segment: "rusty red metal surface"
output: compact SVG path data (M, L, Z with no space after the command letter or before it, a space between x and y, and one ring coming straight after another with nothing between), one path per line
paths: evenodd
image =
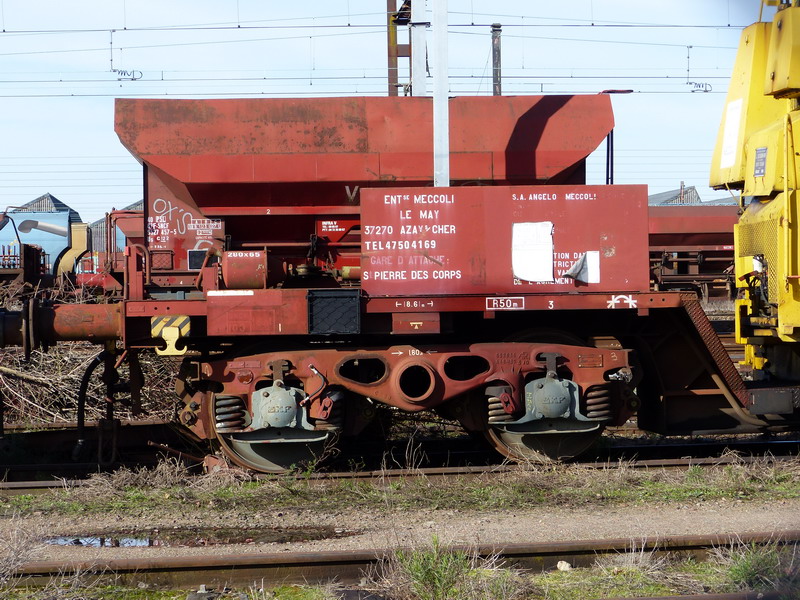
M649 289L647 254L647 195L645 186L521 186L515 187L405 188L389 190L370 189L362 191L362 287L369 296L417 296L447 294L506 294L553 293L571 291L594 292L643 292ZM585 282L565 277L566 272L583 256L587 258L589 274ZM488 305L488 308L514 308Z
M140 210L136 211L128 210L118 210L110 212L110 220L113 225L119 228L121 233L125 236L126 239L134 243L142 243L145 235L144 227L143 212ZM117 240L109 240L114 242ZM110 235L107 240L111 237Z
M658 308L676 308L682 306L680 293L610 293L550 294L488 295L474 295L431 297L403 297L399 296L385 297L372 297L367 300L366 307L368 313L411 313L437 311L443 312L482 311L489 314L508 311L523 311L629 309L646 310Z
M98 341L115 340L122 339L123 333L123 304L69 304L55 305L51 309L43 310L36 322L38 333L45 339L53 341L77 341L81 340Z
M224 394L249 397L264 378L273 378L268 366L275 360L286 360L294 367L293 375L302 380L306 390L322 389L320 382L324 379L328 385L340 385L351 391L408 411L418 411L436 406L465 392L482 388L490 381L505 381L512 389L513 403L508 412L524 408L523 388L526 374L544 373L547 367L542 353L558 353L558 372L565 373L583 389L594 384L604 384L604 373L628 366L628 351L549 344L495 343L464 346L444 345L397 346L376 350L327 350L289 351L248 356L246 361L219 360L209 363L203 375L210 380L224 382ZM371 360L380 361L384 366L382 374L373 380L361 377L355 361ZM486 367L461 377L456 361L465 358L482 357ZM309 397L310 413L314 417L320 397ZM240 377L239 372L245 372L247 377Z
M650 206L649 211L649 222L650 246L654 248L695 247L722 250L733 250L733 227L738 221L739 205L715 205L711 206L695 205L675 205L673 206Z
M175 180L175 184L220 183L335 181L339 182L428 181L432 179L432 102L430 98L351 98L196 100L159 100L117 99L115 131L131 153ZM459 97L450 100L451 173L454 180L549 180L575 166L601 143L614 124L609 95L581 96ZM252 199L243 206L267 206Z
M221 267L221 274L225 287L232 289L262 289L267 287L267 250L245 250L243 251L231 251L223 252L220 263Z
M336 240L339 225L347 231L358 211L359 190L366 186L424 185L433 180L432 107L430 98L361 98L194 100L117 100L116 130L122 142L145 165L147 250L174 270L193 270L205 250L221 251L224 238L238 241L233 250L268 245L272 254L278 247L291 264L305 254L285 251L307 242L312 232L338 247L333 254L336 267L358 267L357 248L347 256L347 240ZM451 99L451 176L455 184L480 182L498 184L583 183L583 160L601 143L614 124L608 95L584 96L469 97Z
M707 300L732 300L735 293L735 284L733 280L733 265L734 253L733 226L738 220L739 207L735 205L675 205L675 206L650 206L649 217L650 254L653 285L656 289L673 289L694 291Z
M425 312L409 313L394 312L392 315L392 334L437 334L441 332L441 315L437 312L429 313Z
M308 334L308 311L306 307L307 290L301 289L291 290L271 289L269 290L241 290L210 292L207 297L207 313L208 317L207 334L214 336Z

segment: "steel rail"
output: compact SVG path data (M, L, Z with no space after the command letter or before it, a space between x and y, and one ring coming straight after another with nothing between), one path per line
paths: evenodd
M709 594L695 595L666 596L650 597L623 597L607 598L603 600L786 600L792 597L780 592L737 592L735 593Z
M523 473L530 470L530 466L509 464L495 465L403 468L360 471L322 472L307 474L288 474L276 475L254 474L254 479L269 480L289 478L318 481L352 479L379 480L418 477L437 478L507 473ZM799 460L796 455L762 457L756 456L691 457L680 458L582 462L574 464L591 469L611 469L620 468L643 469L678 469L694 467L707 467L756 463L767 460L771 463L789 462ZM49 490L82 487L88 484L88 480L78 479L58 479L43 481L22 481L0 482L0 492L8 495L41 493Z
M24 424L14 423L4 425L4 428L7 433L12 433L39 432L43 430L56 430L75 431L77 423L74 421L65 421L61 422L45 422L33 424L28 423ZM119 421L119 425L123 427L152 426L168 426L174 424L174 421L162 419L125 419ZM100 422L97 420L87 420L84 425L88 428L92 428L97 427Z
M381 548L377 549L294 553L265 553L223 554L78 561L36 561L25 564L17 573L29 585L41 585L65 574L78 573L97 580L112 578L118 585L151 585L175 588L196 587L200 584L218 587L234 585L289 583L319 584L335 581L341 584L354 584L360 581L365 571L393 553L397 549ZM599 556L635 552L672 553L701 558L714 548L742 544L800 544L800 529L779 532L667 536L641 540L621 539L608 539L477 546L453 546L452 550L500 558L509 566L535 570L553 569L559 561L567 561L573 566L591 566Z
M401 469L389 469L349 472L317 473L298 475L298 478L313 480L356 479L393 479L417 476L438 477L520 472L530 471L531 467L525 465L505 464L492 465L441 467ZM723 456L723 457L655 459L610 461L580 462L572 463L578 466L593 469L635 468L633 469L680 468L722 466L734 464L749 464L764 461L766 457L758 456L749 457L735 456ZM785 456L769 456L769 462L786 462L799 460L794 454ZM267 479L276 477L268 475L257 477Z

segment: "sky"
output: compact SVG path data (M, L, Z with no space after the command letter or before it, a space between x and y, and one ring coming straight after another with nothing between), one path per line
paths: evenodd
M17 206L49 192L79 212L88 223L142 198L140 165L126 152L113 132L114 97L195 98L386 95L386 3L382 0L191 0L74 0L0 0L0 209ZM697 188L703 201L722 197L708 187L708 171L741 29L758 19L760 0L572 0L566 3L537 0L448 0L449 89L451 95L491 95L491 23L502 24L503 95L592 94L609 89L633 90L631 94L615 95L615 183L648 184L651 194L678 188L682 181ZM588 183L605 183L603 150L589 160ZM401 58L400 82L409 80ZM429 19L434 0L427 0ZM400 42L408 38L401 27Z

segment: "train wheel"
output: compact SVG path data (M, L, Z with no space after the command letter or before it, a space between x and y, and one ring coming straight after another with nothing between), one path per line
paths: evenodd
M567 460L577 456L589 448L602 434L602 427L598 426L595 430L565 433L552 433L513 431L504 430L499 427L491 426L484 433L487 440L499 453L514 461L542 463L556 461Z
M490 423L484 433L485 438L500 454L514 461L539 463L566 460L576 457L590 447L602 434L603 426L598 424L587 424L572 422L548 423L537 422L518 425L503 425L496 416L503 413L494 406L489 406ZM569 345L586 346L585 341L571 333L555 329L543 328L536 328L518 332L506 338L507 342L552 343Z
M289 426L268 426L249 431L253 418L248 412L242 398L237 396L216 396L213 401L213 422L219 449L232 463L244 468L265 473L279 473L294 469L305 469L316 464L333 445L337 434L335 428L313 429L303 418L304 428Z
M314 465L323 457L333 441L333 434L326 432L307 432L313 434L304 439L294 439L290 441L275 439L276 432L269 430L234 434L222 434L218 436L220 449L230 461L241 467L265 473L280 473L295 469L304 469Z

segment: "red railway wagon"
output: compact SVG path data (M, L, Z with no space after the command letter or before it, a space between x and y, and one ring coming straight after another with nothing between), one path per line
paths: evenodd
M650 206L649 211L649 236L652 283L655 290L677 290L694 291L709 304L734 300L736 289L733 272L734 249L733 228L739 217L739 206L734 205L684 205Z
M432 104L427 98L264 99L250 100L117 100L116 132L144 168L144 219L115 213L110 220L130 230L125 253L109 254L102 280L114 296L109 303L76 306L29 302L22 311L0 313L0 341L30 348L63 340L88 339L106 343L104 380L114 382L115 364L128 359L134 375L140 351L184 357L176 386L181 405L180 422L234 464L269 472L314 459L342 436L357 436L368 427L380 404L404 411L436 411L485 436L498 451L514 459L566 458L582 452L610 424L621 424L637 411L639 426L656 432L750 431L791 425L760 412L711 328L695 295L650 291L647 190L645 186L586 186L584 161L614 127L609 96L467 97L450 99L451 187L432 188Z

